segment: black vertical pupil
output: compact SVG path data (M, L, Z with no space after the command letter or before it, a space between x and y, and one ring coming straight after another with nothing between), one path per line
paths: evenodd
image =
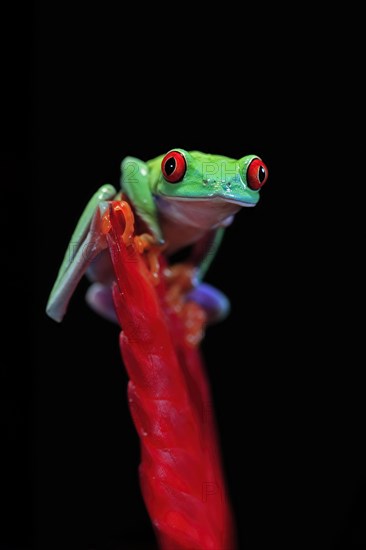
M174 157L172 157L168 159L165 164L165 171L168 176L172 174L174 171L176 167L176 161Z
M261 167L260 165L258 176L260 182L261 184L264 180L266 175L265 170L262 165Z

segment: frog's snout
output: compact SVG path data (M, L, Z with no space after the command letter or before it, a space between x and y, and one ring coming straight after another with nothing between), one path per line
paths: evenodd
M205 194L213 198L219 198L227 202L236 204L240 206L255 206L259 199L259 194L252 191L248 188L241 178L239 174L235 174L234 176L225 178L205 177L202 180L202 184L205 189Z

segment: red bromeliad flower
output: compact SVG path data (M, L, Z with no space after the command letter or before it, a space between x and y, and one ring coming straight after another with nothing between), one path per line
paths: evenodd
M169 267L161 251L152 249L142 254L146 244L142 238L134 236L133 214L125 201L110 202L103 219L103 230L106 235L117 282L113 289L115 307L122 330L120 337L121 354L129 376L128 396L131 413L141 444L140 480L143 497L162 550L184 550L201 549L232 550L236 548L233 523L223 472L212 409L209 387L199 347L205 325L205 312L196 303L185 299L184 294L188 287L189 266Z

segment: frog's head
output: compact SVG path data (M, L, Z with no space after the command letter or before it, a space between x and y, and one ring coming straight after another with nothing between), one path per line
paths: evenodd
M159 157L153 161L150 167L153 173L154 188L153 192L158 196L178 200L200 200L215 199L221 202L230 203L240 207L255 206L259 200L259 191L266 181L268 174L267 168L263 161L256 155L248 155L237 160L222 156L206 154L196 151L188 152L182 149L175 149L170 151L164 156Z

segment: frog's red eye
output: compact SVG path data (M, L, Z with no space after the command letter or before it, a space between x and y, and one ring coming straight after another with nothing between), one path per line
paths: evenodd
M166 180L171 183L176 183L182 180L186 171L186 162L183 154L178 151L171 151L166 154L162 161L161 167L163 175Z
M257 158L250 163L247 169L247 182L249 187L253 190L258 190L264 185L267 180L268 176L268 170L266 166L262 160Z

